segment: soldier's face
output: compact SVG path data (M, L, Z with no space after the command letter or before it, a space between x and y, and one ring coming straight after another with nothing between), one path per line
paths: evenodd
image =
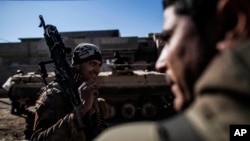
M162 38L165 43L160 55L156 63L156 68L158 71L166 73L166 78L172 85L171 89L175 96L174 105L176 110L181 110L188 106L192 101L194 97L193 90L194 84L200 75L201 74L202 62L204 56L202 55L203 49L195 25L189 17L182 15L177 15L174 10L174 6L171 6L164 10L163 29Z
M100 71L101 63L100 61L96 60L92 60L79 64L78 68L81 73L83 74L84 79L89 80L96 80L97 77Z

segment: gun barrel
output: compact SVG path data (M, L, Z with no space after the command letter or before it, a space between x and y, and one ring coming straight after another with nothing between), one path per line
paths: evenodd
M39 27L43 27L45 31L45 23L42 15L39 15L40 21L41 21Z

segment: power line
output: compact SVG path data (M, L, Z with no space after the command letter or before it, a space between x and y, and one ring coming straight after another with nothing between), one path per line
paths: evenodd
M0 39L1 41L10 42L10 41L0 37Z

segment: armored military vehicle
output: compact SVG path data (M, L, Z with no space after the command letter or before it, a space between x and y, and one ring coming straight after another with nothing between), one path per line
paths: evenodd
M31 72L25 73L20 70L17 70L17 73L12 76L9 78L8 79L3 86L4 89L8 92L8 96L10 99L12 103L11 113L14 114L20 115L25 113L28 107L35 105L35 101L36 101L39 95L37 94L42 87L46 85L41 77L41 75L34 72ZM54 74L55 73L52 72L48 73L48 77L45 79L49 82L53 80Z
M172 105L173 96L170 90L170 86L166 84L165 75L154 71L135 70L131 69L139 65L137 64L132 64L126 65L111 65L112 71L105 72L101 72L98 79L100 95L102 97L107 101L110 106L111 120L117 120L121 122L143 120L155 120L165 118L172 115L175 112ZM124 69L116 69L116 67L124 67Z
M100 96L104 98L108 102L110 109L111 118L109 120L120 122L132 121L141 120L152 120L164 118L171 115L174 111L172 105L173 96L170 91L170 87L166 83L164 74L153 71L136 70L132 69L139 65L137 64L115 64L108 66L112 68L112 71L107 71L99 73L98 81ZM40 74L29 72L31 73L18 73L11 77L11 81L12 85L9 90L9 97L12 102L12 113L17 114L22 114L28 106L33 106L38 96L37 94L43 86L45 86ZM49 82L54 79L54 72L49 72L46 81Z

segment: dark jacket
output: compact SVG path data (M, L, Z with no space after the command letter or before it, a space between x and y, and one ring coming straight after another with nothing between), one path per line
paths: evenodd
M90 123L92 116L87 116L82 119L84 126L83 128L79 129L75 118L74 120L70 115L73 111L73 108L71 104L68 99L66 99L60 88L59 84L53 82L42 90L39 98L36 103L36 112L34 126L34 132L31 138L31 141L64 141L62 140L69 141L80 141L91 140L95 134L90 129ZM90 110L95 111L93 108Z

